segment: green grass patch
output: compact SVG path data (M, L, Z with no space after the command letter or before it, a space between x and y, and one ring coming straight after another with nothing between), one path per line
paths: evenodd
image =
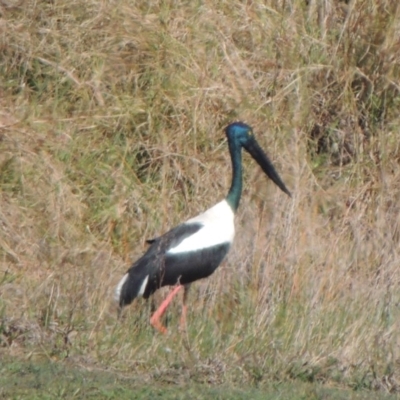
M76 366L68 362L60 363L37 361L25 361L13 359L1 359L0 364L0 393L3 398L22 399L53 399L57 398L80 399L142 399L146 398L159 399L221 399L241 399L245 398L258 399L288 399L299 400L320 399L339 400L344 399L359 400L373 398L377 400L385 400L396 399L394 395L362 391L354 391L298 382L286 382L266 384L261 388L218 385L199 384L193 381L191 377L187 377L184 382L164 384L157 379L138 375L134 372L122 374L111 370L101 370L95 367L88 369Z

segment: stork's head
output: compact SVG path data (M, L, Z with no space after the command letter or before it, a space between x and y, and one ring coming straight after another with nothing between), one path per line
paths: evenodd
M225 130L230 146L236 147L239 146L243 147L253 158L260 166L266 175L284 192L288 195L292 196L276 171L273 165L254 137L252 128L248 125L242 122L234 122L226 127Z
M234 122L226 127L225 130L226 136L227 134L228 141L234 141L238 143L243 146L245 145L245 144L249 139L252 135L252 128L248 125L242 122Z

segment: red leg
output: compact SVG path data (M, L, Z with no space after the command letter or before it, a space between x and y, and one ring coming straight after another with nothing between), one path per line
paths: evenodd
M184 285L183 301L182 306L182 310L180 323L180 327L182 331L186 331L187 323L186 325L187 306L187 301L188 293L190 286L190 284L186 284L188 285Z
M166 333L167 329L163 326L160 320L161 316L162 317L166 310L168 306L171 302L173 298L183 286L179 285L172 290L151 317L150 322L153 327L162 333Z

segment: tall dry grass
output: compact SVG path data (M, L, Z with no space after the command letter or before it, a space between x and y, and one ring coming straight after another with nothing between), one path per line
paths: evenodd
M64 1L1 3L0 10L0 191L0 298L2 351L27 357L44 357L112 368L167 382L196 381L214 383L259 384L266 381L297 378L312 381L329 381L360 388L398 390L400 377L399 304L399 83L399 8L395 0L226 2ZM169 336L156 335L148 325L151 304L137 301L118 322L112 306L112 289L131 262L145 250L145 239L159 234L223 198L229 186L230 163L221 128L236 118L251 123L262 146L267 150L294 196L290 201L262 176L257 166L245 157L245 188L237 219L237 234L233 251L212 278L195 284L190 299L189 331L184 335L177 331L178 303L168 313Z

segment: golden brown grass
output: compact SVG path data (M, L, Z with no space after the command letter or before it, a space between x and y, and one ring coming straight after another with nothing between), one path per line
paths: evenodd
M29 357L46 357L108 367L166 381L232 382L245 384L294 378L397 391L400 383L399 296L399 214L399 31L400 11L396 0L226 2L62 1L0 4L0 196L0 297L2 351ZM236 118L250 123L292 191L294 199L288 199L261 175L258 168L245 157L245 188L237 219L237 236L233 251L211 280L197 283L191 292L188 334L178 333L175 308L170 311L170 336L156 335L148 325L150 306L138 300L118 322L112 306L112 289L131 262L143 252L145 239L159 234L223 198L229 185L230 163L221 128Z

